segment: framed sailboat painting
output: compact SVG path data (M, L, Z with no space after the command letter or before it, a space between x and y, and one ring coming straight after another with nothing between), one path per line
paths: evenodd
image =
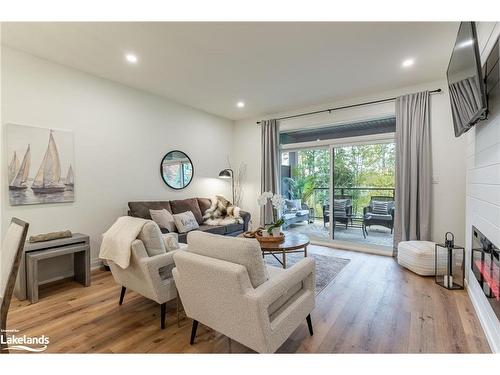
M69 131L43 128L12 124L7 124L6 129L8 173L8 183L9 201L11 205L21 205L59 203L73 202L75 186L74 163L74 141L73 132Z

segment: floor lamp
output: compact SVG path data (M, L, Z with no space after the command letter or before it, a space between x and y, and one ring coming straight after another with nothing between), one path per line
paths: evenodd
M231 179L232 195L232 204L235 205L235 199L234 180L234 173L232 169L225 169L219 172L219 178L227 179L229 178Z

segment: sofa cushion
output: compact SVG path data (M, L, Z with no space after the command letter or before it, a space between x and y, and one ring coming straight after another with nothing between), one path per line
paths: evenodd
M260 246L257 240L243 238L223 236L213 234L200 231L192 231L187 235L188 251L196 254L243 265L247 270L252 285L254 289L269 279L268 271L264 263Z
M284 220L289 220L296 217L296 213L285 213L283 216Z
M383 215L379 214L372 213L368 213L367 212L366 217L369 221L370 219L377 220L381 220L390 221L392 220L392 216L388 214Z
M204 232L216 234L223 235L226 233L225 227L220 225L210 225L202 224L201 226L200 224L199 230Z
M202 213L202 217L204 215L206 210L208 210L211 206L211 200L208 198L197 198L201 213Z
M224 226L225 230L225 234L228 234L240 231L243 231L244 227L244 224L236 223L232 223Z
M178 237L178 233L167 233L161 235L167 252L179 249Z
M191 211L187 211L182 213L176 214L173 215L175 223L175 225L180 233L183 233L191 231L199 228L199 225L194 215Z
M161 230L162 228L166 229L170 232L175 232L176 230L175 222L173 216L168 210L164 209L158 210L154 210L150 209L150 215L153 221L155 221L159 226Z
M141 202L135 201L137 202L128 202L131 217L132 216L151 220L149 209L158 210L165 209L172 213L169 201L155 201Z
M148 221L143 227L141 231L138 236L138 239L142 241L144 244L146 251L150 257L161 254L166 253L166 250L162 236L159 226L153 221Z
M305 216L309 214L309 210L299 210L296 212L296 216Z
M199 206L197 198L189 198L191 199L177 200L170 201L171 210L173 214L178 214L191 211L199 225L203 223L202 213Z

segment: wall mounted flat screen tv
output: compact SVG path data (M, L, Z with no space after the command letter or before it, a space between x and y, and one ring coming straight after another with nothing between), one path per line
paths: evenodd
M476 30L474 22L461 22L454 48L452 53L447 72L447 76L454 128L455 136L458 137L467 131L479 121L485 119L487 114L487 103L486 94L480 60L478 42Z

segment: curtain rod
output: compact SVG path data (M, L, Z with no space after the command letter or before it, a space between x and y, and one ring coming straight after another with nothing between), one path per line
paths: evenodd
M389 98L372 101L355 104L338 107L321 110L293 115L278 118L275 120L282 120L306 116L323 113L327 112L331 113L333 111L362 106L380 103L396 100L397 96L392 98ZM435 93L439 93L443 91L439 88L434 90L429 91L430 94ZM261 124L261 121L258 121L257 124Z

